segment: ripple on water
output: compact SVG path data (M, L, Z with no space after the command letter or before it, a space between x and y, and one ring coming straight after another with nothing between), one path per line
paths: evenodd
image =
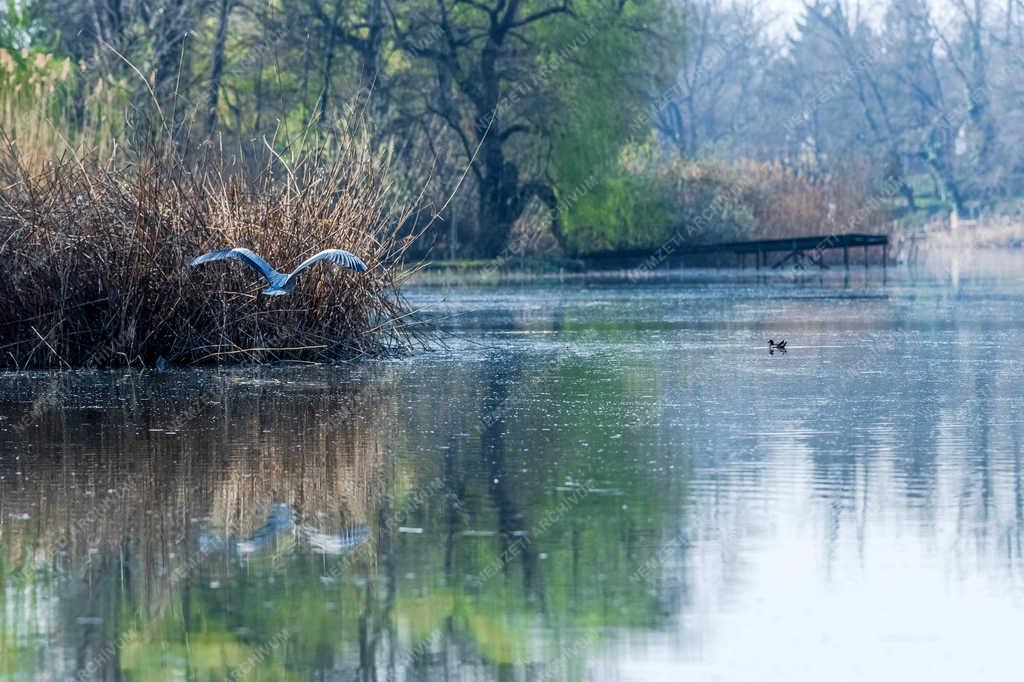
M551 664L565 648L578 644L572 675L591 679L932 679L1013 679L1024 618L1024 472L1021 467L1024 322L1020 287L963 282L960 292L872 272L791 284L773 277L683 273L632 286L601 279L558 288L550 285L411 291L413 302L450 334L447 346L367 366L177 370L163 375L110 373L53 376L43 373L0 375L0 551L8 613L0 638L17 644L13 680L72 678L82 659L135 628L145 636L102 660L96 678L220 678L261 650L264 674L310 678L388 677L388 661L415 661L418 675L441 678L455 669L468 679L563 677ZM789 353L768 355L767 338L789 338ZM287 630L289 645L259 648Z

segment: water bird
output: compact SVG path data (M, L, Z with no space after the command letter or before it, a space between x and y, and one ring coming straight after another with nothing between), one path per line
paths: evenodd
M209 252L197 257L190 262L190 267L213 261L231 259L240 261L257 270L268 282L269 286L261 292L266 295L284 295L290 293L294 287L297 277L303 270L320 261L326 261L356 272L365 272L368 268L362 260L350 252L340 249L330 249L322 251L300 263L292 272L287 274L278 272L256 253L246 248L234 248Z
M351 552L369 539L369 527L365 524L356 524L356 525L343 529L338 533L325 533L310 525L303 525L299 529L314 550L320 554L337 556Z
M237 543L236 549L239 554L254 554L272 546L277 536L291 532L295 525L295 512L288 504L276 503L272 508L265 524L249 537Z
M786 348L787 340L782 340L776 343L773 339L769 339L769 349L770 353L776 350L782 352L786 352Z

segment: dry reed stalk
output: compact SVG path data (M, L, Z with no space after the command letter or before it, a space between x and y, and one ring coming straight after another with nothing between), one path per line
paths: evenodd
M376 154L365 136L352 135L335 149L310 152L288 166L277 156L254 172L229 171L209 149L187 158L168 147L147 149L128 162L63 156L33 173L14 144L4 144L0 154L0 284L9 296L0 314L0 367L27 368L152 365L160 355L179 365L204 362L337 361L399 353L420 339L406 321L409 311L400 294L400 264L410 240L397 238L395 229L411 215L393 201L388 154ZM230 246L250 247L281 270L289 270L306 257L324 248L344 248L360 256L370 268L365 274L341 271L324 264L304 273L292 295L272 298L258 294L264 285L252 271L238 263L216 263L197 268L187 267L190 260L203 252Z

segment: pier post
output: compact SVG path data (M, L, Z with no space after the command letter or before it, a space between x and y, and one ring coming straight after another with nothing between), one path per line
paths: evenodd
M849 247L844 245L843 249L844 267L847 271L849 268Z

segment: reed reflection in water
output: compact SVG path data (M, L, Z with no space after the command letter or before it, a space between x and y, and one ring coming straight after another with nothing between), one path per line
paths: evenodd
M1024 383L1016 350L1024 341L1024 313L1017 285L963 287L954 293L928 283L816 282L801 288L765 280L709 281L632 287L602 282L556 290L542 287L416 293L449 327L452 348L401 361L354 368L290 367L130 375L86 373L3 376L0 447L0 567L4 579L0 677L31 679L732 679L1012 678L1024 608L1022 425ZM763 341L781 330L792 339L788 354L769 356Z

